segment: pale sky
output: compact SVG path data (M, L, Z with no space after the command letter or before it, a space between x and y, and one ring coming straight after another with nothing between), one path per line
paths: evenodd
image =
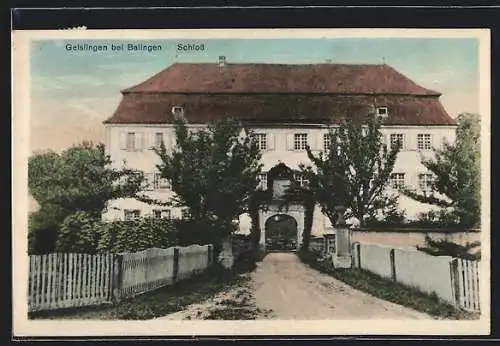
M441 92L441 101L452 118L462 112L478 112L479 61L478 56L479 43L477 39L451 38L335 38L307 39L226 39L138 41L124 40L46 40L32 43L31 74L32 100L31 104L32 126L31 151L46 149L61 150L84 140L104 142L104 129L102 122L112 114L121 99L120 91L139 83L175 62L217 62L219 55L225 55L228 63L234 62L289 63L343 63L376 64L385 62L424 87ZM126 43L160 44L163 49L158 52L131 52L126 50L119 52L72 52L65 49L67 43L111 44ZM177 42L188 43L203 43L206 50L198 52L177 52Z

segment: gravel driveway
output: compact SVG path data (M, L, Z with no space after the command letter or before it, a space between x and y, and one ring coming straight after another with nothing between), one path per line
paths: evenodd
M237 287L233 287L200 304L192 305L186 309L160 318L173 320L200 319L276 319L285 320L296 319L305 320L350 319L362 320L371 319L392 319L396 320L419 319L433 319L428 315L375 297L357 290L334 278L310 268L301 262L294 253L269 253L262 261L258 263L255 271L245 274L246 280Z
M256 305L261 309L274 311L270 318L283 319L388 319L433 319L430 316L396 304L379 299L363 292L359 291L332 277L317 271L303 264L294 253L271 253L266 256L252 275L251 281L254 286Z

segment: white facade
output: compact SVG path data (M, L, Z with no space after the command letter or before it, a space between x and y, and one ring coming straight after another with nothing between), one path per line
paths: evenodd
M149 125L145 124L105 124L106 132L106 148L111 157L113 167L118 168L125 166L144 171L151 180L152 190L147 192L150 197L161 200L168 200L174 195L168 188L168 182L156 181L156 187L153 177L156 167L160 162L158 157L152 148L157 144L161 135L167 149L175 147L175 135L173 125L169 124ZM427 156L431 154L431 148L440 148L443 142L453 142L455 138L455 126L398 126L383 126L382 131L387 144L402 137L403 143L402 149L398 156L393 172L398 174L393 177L393 184L403 183L407 186L417 188L423 183L425 178L422 174L428 173L420 160L421 155ZM259 127L252 127L253 133L262 134L261 139L263 150L262 161L265 173L277 164L282 162L292 169L296 169L300 163L308 163L307 155L304 149L296 149L302 145L303 138L307 137L307 143L315 153L324 150L324 136L328 131L326 126L306 124L276 124L275 126ZM139 210L141 216L152 215L155 209L158 217L164 209L163 215L169 214L173 217L181 217L181 210L165 210L169 208L151 206L131 199L111 201L103 217L105 220L122 219L133 210ZM400 202L400 209L404 209L409 217L415 217L418 213L430 210L431 206L421 204L401 195ZM314 213L312 234L322 235L326 227L329 227L329 222L317 207ZM242 225L244 229L249 227ZM196 125L192 127L201 127Z

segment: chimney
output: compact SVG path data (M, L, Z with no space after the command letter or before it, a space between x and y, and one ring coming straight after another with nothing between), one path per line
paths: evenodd
M226 57L224 56L219 56L219 61L218 65L221 66L225 66L226 64Z

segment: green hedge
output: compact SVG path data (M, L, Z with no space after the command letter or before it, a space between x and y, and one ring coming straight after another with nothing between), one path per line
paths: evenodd
M128 221L115 221L106 223L102 223L101 233L97 248L97 252L133 252L142 251L146 249L154 247L159 248L167 248L173 246L178 245L178 233L175 224L172 220L162 219L141 218Z
M53 238L48 245L40 243L41 236L45 234L39 229L29 232L29 254L48 253L56 251L61 252L99 253L110 252L135 252L154 247L159 248L166 248L174 246L181 246L214 244L216 255L220 250L221 240L235 231L235 225L211 220L193 220L140 218L128 221L120 221L105 222L83 211L79 211L66 217L61 225L51 233Z

